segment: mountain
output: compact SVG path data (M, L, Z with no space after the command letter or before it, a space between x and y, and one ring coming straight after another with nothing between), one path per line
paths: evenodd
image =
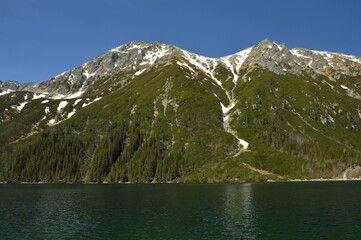
M345 54L303 49L288 49L285 45L266 39L257 44L232 55L219 58L204 57L161 42L134 41L110 50L87 62L40 83L20 84L16 82L0 82L0 181L11 182L215 182L329 178L357 178L361 176L361 58Z

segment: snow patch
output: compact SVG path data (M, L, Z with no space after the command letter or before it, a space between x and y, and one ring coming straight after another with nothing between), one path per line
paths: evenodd
M22 104L21 102L19 106L12 106L13 109L15 109L20 112L21 110L22 112L22 110L28 102L23 102Z
M57 78L64 75L66 72L67 71L63 72L60 74L54 77ZM54 78L53 82L55 80Z
M4 91L0 93L0 96L5 95L9 93L13 92L13 90L7 89L8 90L4 90Z
M249 53L251 52L252 48L247 49L242 51L233 55L232 55L217 59L204 57L182 50L183 55L185 60L196 67L201 70L207 75L223 90L227 97L230 103L227 107L220 103L221 105L223 116L223 123L225 131L233 135L243 147L235 156L245 151L248 147L248 143L238 137L236 131L232 129L229 123L231 118L230 110L235 106L236 102L233 97L233 88L231 92L227 91L223 86L222 82L215 77L215 69L220 62L225 64L229 68L233 75L233 81L236 87L237 81L239 77L239 72L244 62L248 57Z
M350 60L359 64L361 64L361 59L351 55L342 54L340 55Z
M75 108L74 110L73 108L72 112L68 113L67 118L68 119L73 116L76 112Z
M56 100L65 98L65 95L59 94L57 94L53 96L50 98Z
M227 107L226 107L221 103L220 103L222 110L223 114L227 114L235 105L236 104L232 103Z
M143 58L143 62L139 64L142 65L148 64L153 65L156 61L169 53L169 49L166 45L162 45L161 47L153 51L147 51L147 52ZM145 59L145 63L144 61Z
M40 103L43 104L48 103L50 101L48 100L44 100Z
M86 78L87 79L94 76L96 73L95 72L91 74L87 71L89 70L84 70L83 74Z
M67 95L63 98L67 99L71 99L80 97L85 91L80 91L69 95Z
M141 46L136 44L132 42L130 45L130 48L129 46L127 50L137 49L139 53L139 51L143 48ZM148 47L149 45L148 44L143 47Z
M184 50L182 50L184 57L193 65L204 72L210 77L224 90L221 81L215 78L214 74L214 70L216 66L216 59L210 58L205 57L194 54L191 53Z
M50 109L51 108L47 107L45 109L45 114L46 114L50 113Z
M244 62L248 57L250 52L251 52L252 48L253 47L246 49L235 54L236 58L235 64L236 62L236 69L238 73L240 69Z
M222 62L229 68L233 75L233 80L234 84L236 84L238 79L239 79L239 72L243 64L248 57L250 52L252 51L252 47L247 49L246 49L237 53L236 54L220 58L221 62Z
M82 107L85 107L101 99L103 97L98 97L96 98L92 101L87 103L83 103ZM87 100L89 100L88 98Z
M37 93L34 93L33 97L33 101L35 99L44 98L47 96L44 94L43 93L38 95Z
M83 100L81 99L77 99L74 103L73 105L74 107L81 101Z
M71 99L80 97L85 91L81 91L71 94L68 95L58 94L55 95L53 96L49 98L57 100L60 99Z
M57 111L58 113L62 111L61 110L69 103L66 101L61 101L58 106L57 109Z
M330 60L334 58L334 57L331 53L323 51L318 51L312 50L311 52L321 55L323 58L327 60L329 66L330 65L332 67L334 67L333 63Z
M242 145L245 150L247 150L249 145L249 143L242 139L238 138L237 138L240 144Z
M137 105L136 105L132 108L131 113L131 115L135 113L136 111Z
M299 50L295 49L291 49L290 52L295 56L303 58L309 59L308 66L312 68L311 65L313 61L313 58L309 56L302 55Z
M294 55L298 57L307 57L305 56L301 54L300 54L299 50L293 49L291 49L290 52Z
M92 103L101 99L103 97L98 97L96 98L92 101Z
M193 73L196 71L192 69L188 64L178 61L177 60L177 64L182 67L184 67L188 69Z
M230 127L229 122L231 119L231 114L228 112L235 107L235 103L233 102L232 101L228 107L225 107L220 101L221 109L222 107L223 117L224 127L226 131L227 132L231 134L237 139L239 144L243 146L243 150L242 150L238 153L235 156L239 155L241 152L248 149L249 143L242 139L238 137L235 131Z
M333 58L333 55L328 52L323 51L319 51L313 50L311 52L321 55L323 57L328 60Z
M133 74L137 76L143 73L146 69L145 67L144 69L142 69L136 72L137 73Z
M233 75L233 83L237 84L236 83L237 81L239 76L237 76L239 75L235 72L234 67L229 59L225 58L221 58L221 60L230 70Z

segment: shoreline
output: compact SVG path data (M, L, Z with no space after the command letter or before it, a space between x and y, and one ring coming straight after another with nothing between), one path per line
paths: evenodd
M354 178L346 179L342 178L330 179L325 179L319 178L321 179L296 179L280 180L282 181L276 180L267 180L267 182L328 182L345 181L361 181L361 178Z
M276 183L299 182L342 182L351 181L349 182L361 181L361 178L353 178L347 179L341 178L329 179L325 179L319 178L321 179L298 179L278 180L256 181L252 181L248 182L244 181L234 182L182 182L143 182L139 183L131 182L117 182L113 183L103 182L78 182L74 183L64 182L15 182L11 183L7 182L0 182L0 185L13 184L24 185L28 185L57 184L65 184L72 185L76 184L81 185L119 185L142 184L228 184L261 183Z

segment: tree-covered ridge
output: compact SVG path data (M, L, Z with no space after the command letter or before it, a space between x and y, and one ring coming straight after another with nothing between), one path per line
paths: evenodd
M279 75L259 67L239 73L244 77L235 83L232 79L232 71L221 65L214 70L215 76L223 85L218 84L203 71L191 69L181 66L175 60L157 66L139 75L121 72L101 78L75 106L77 99L68 99L65 108L58 111L61 100L52 100L43 104L44 99L36 99L28 102L20 112L10 107L24 101L27 92L17 92L1 96L0 108L3 120L0 126L1 156L0 181L15 182L35 182L39 181L62 182L162 182L250 181L272 179L314 178L339 178L345 170L361 164L360 112L361 108L360 100L348 95L340 84L321 76L315 79L306 75ZM224 129L221 103L225 106L230 104L226 91L232 92L236 105L230 111L230 124L239 137L249 142L249 148L238 155L240 148L235 137ZM342 84L350 85L360 81L360 77L341 77ZM48 124L51 118L59 120L55 125ZM47 106L50 112L43 118ZM67 117L74 110L74 115Z

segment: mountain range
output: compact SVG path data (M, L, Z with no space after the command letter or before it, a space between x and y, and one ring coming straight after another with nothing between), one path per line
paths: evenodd
M0 81L0 181L5 182L227 182L308 179L348 179L361 177L361 58L352 55L296 48L288 49L285 45L266 39L253 46L232 55L219 58L204 57L162 42L133 41L108 51L78 66L40 83L19 83L15 81Z

